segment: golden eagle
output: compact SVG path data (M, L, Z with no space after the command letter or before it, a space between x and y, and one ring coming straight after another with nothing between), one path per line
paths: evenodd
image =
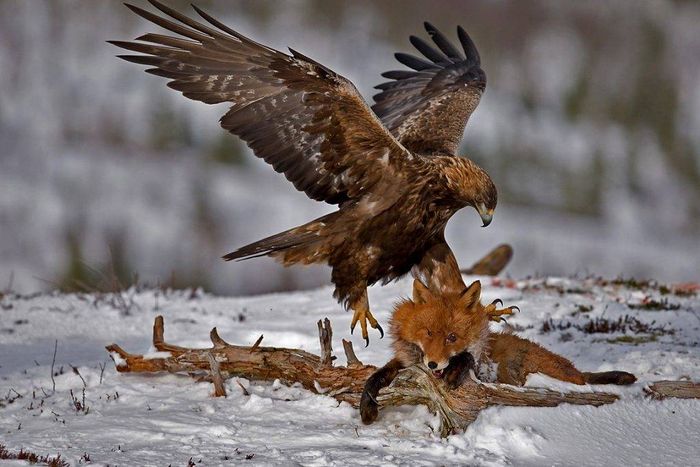
M396 59L411 69L382 74L391 81L381 84L371 110L351 82L323 65L290 48L291 56L250 40L194 6L197 13L209 24L196 21L154 0L148 1L166 16L160 16L130 4L130 10L176 35L146 34L131 42L109 41L115 45L142 54L119 56L126 60L151 67L146 72L170 79L168 86L183 93L185 97L210 104L229 103L231 109L219 120L223 128L242 138L255 153L312 199L338 205L338 211L243 247L223 257L227 260L273 256L285 265L319 263L331 265L336 298L354 311L351 332L359 321L365 341L369 343L366 323L384 333L368 307L367 286L381 280L385 284L411 271L436 290L462 291L464 287L455 258L444 239L445 224L456 211L469 205L477 209L485 226L490 223L497 201L497 190L485 171L470 160L455 155L467 121L479 102L487 80L480 66L480 56L471 38L460 26L457 31L463 51L458 50L430 23L424 25L437 48L412 35L410 41L425 58L398 52Z

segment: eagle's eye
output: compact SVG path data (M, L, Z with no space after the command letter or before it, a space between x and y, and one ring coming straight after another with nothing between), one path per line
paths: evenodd
M451 333L447 336L446 340L451 343L453 343L457 340L457 336L453 333Z

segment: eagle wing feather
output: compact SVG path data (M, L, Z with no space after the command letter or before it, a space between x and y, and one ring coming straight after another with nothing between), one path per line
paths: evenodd
M478 105L486 83L486 75L480 67L480 56L472 40L462 27L458 27L458 35L464 54L459 51L434 26L426 22L425 27L438 49L416 36L410 36L410 43L426 58L421 58L405 53L397 53L394 58L413 70L398 70L386 72L381 75L391 80L376 86L381 92L374 96L375 104L371 107L402 145L412 151L429 154L435 152L452 154L456 153L469 117Z
M230 108L220 121L223 128L241 137L253 150L255 155L263 159L311 198L337 204L359 199L382 183L395 184L401 180L400 172L403 162L413 157L391 134L372 111L351 82L319 63L291 49L288 55L253 41L228 27L198 8L194 7L208 26L154 0L148 1L173 21L132 5L126 5L138 15L182 37L150 33L137 38L135 42L109 41L115 45L142 55L120 55L124 60L153 67L146 72L170 79L168 86L181 92L186 97L209 104L230 103Z

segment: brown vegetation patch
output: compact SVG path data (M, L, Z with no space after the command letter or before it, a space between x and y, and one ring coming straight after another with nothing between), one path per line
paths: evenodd
M576 329L587 334L604 333L625 333L629 332L635 334L673 334L675 331L671 329L666 329L665 326L656 325L655 320L648 323L628 315L616 319L602 318L604 317L590 319L582 323L573 322L568 320L554 320L550 318L543 323L540 330L541 333L548 333L555 330L559 330Z
M52 467L69 467L69 463L62 459L60 453L54 457L38 455L32 452L22 449L18 452L9 452L4 445L0 444L0 460L24 460L32 464L43 464Z

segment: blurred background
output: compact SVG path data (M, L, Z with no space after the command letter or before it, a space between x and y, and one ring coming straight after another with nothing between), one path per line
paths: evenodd
M595 275L649 278L670 282L700 280L700 3L692 1L534 1L512 0L450 1L200 1L196 3L242 33L280 50L289 45L351 79L369 101L382 71L402 68L393 58L393 51L411 51L408 35L426 36L421 22L428 19L455 41L457 24L463 25L478 45L488 80L487 90L466 131L461 150L489 170L499 189L499 207L492 225L484 230L475 211L461 210L448 225L448 240L464 268L501 242L510 243L516 252L507 272L516 278L528 275ZM120 51L104 42L109 39L130 39L156 28L130 12L118 1L64 0L0 0L0 287L23 292L52 289L77 290L104 286L105 281L175 286L200 286L215 293L242 294L303 288L330 282L326 267L285 269L266 258L230 265L219 257L245 244L327 213L334 208L309 200L253 155L241 141L220 129L218 119L226 109L190 101L165 86L166 80L145 74L140 67L114 58ZM171 0L168 4L189 12L188 2Z

